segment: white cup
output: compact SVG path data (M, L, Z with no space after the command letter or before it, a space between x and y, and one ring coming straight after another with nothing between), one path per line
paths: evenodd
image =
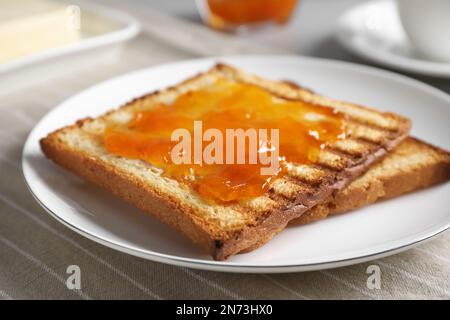
M450 0L397 0L399 16L406 33L412 44L417 51L429 59L440 61L450 61Z

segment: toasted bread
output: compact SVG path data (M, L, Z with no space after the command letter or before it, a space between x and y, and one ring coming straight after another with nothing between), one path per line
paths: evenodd
M107 189L117 196L173 227L210 252L214 259L223 260L232 255L267 242L293 219L300 217L305 211L324 201L336 191L342 189L367 170L369 166L385 155L407 137L410 127L409 120L395 114L382 112L356 105L327 98L289 83L267 80L244 73L232 67L220 64L210 70L175 86L134 100L119 109L94 119L84 119L73 125L57 130L41 140L41 147L46 156L58 164ZM288 163L288 174L271 182L269 189L262 196L229 205L209 204L185 184L161 175L160 170L143 161L121 157L107 152L103 143L103 133L108 124L127 123L135 111L152 108L158 103L170 104L178 95L212 85L216 80L221 78L257 86L269 92L279 99L301 100L308 103L329 106L346 116L347 138L326 146L320 153L317 162L313 165Z
M371 167L366 173L354 181L345 189L337 193L326 203L320 204L307 211L300 217L291 221L291 224L304 224L323 219L330 215L334 215L351 211L368 205L380 200L391 198L450 180L450 153L419 140L415 138L409 137L390 153L380 162Z

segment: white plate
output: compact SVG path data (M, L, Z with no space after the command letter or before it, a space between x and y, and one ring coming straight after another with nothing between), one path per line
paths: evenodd
M440 233L450 227L450 184L442 185L393 200L372 205L359 211L301 227L289 227L265 246L253 252L235 256L224 262L212 261L210 257L177 233L149 216L117 199L104 191L59 168L44 157L39 148L39 140L49 132L87 116L95 116L120 105L139 95L174 84L199 72L206 70L219 60L229 63L250 72L274 79L290 79L327 95L400 113L411 118L414 124L414 134L445 148L449 148L450 99L448 95L417 81L388 72L347 63L309 58L282 56L241 56L237 57L201 59L159 66L128 74L97 85L80 93L61 104L44 117L30 134L23 151L23 172L29 188L41 205L54 217L72 229L93 240L121 251L155 261L201 269L236 272L289 272L329 268L365 261L397 252Z
M7 62L0 65L0 76L14 72L21 68L40 62L54 59L61 56L82 52L123 42L132 38L138 34L140 27L137 21L130 16L119 11L80 1L73 1L67 4L76 4L80 6L81 14L81 40L75 43L49 49Z
M339 18L337 32L337 38L342 45L350 51L366 59L382 65L404 71L431 76L446 77L450 77L450 63L430 61L416 53L406 36L399 20L395 2L390 0L375 0L358 5L350 9Z

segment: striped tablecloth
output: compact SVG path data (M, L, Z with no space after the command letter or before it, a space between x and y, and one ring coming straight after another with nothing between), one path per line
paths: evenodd
M433 298L450 299L450 233L400 254L371 262L333 270L275 275L230 274L192 270L148 261L118 252L91 241L71 231L51 218L34 200L26 188L21 171L20 161L23 144L29 132L41 117L60 102L79 91L105 79L139 68L196 56L221 53L219 44L228 48L225 52L248 52L273 51L268 48L238 44L229 38L215 37L200 27L182 23L176 26L189 30L209 43L193 50L189 42L181 43L183 50L156 40L161 24L172 21L148 11L149 20L143 17L144 33L127 44L117 56L88 63L71 61L66 73L61 66L55 67L48 66L35 77L18 77L18 83L0 80L0 293L0 298L7 299L175 299L328 299ZM80 266L81 273L81 289L70 290L67 286L67 268L72 265ZM369 275L366 269L371 265L379 266L381 274L381 288L377 289L367 285ZM158 20L158 29L153 23Z

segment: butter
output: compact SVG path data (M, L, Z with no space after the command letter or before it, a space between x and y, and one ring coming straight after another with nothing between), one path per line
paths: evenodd
M6 62L49 49L77 42L81 37L80 31L70 19L77 19L69 9L67 4L59 2L46 0L0 0L0 63Z

